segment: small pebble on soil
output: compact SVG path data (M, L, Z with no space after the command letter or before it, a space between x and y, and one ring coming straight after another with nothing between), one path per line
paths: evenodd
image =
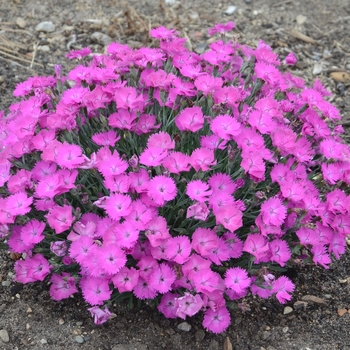
M75 339L76 342L81 344L84 343L84 338L81 336L76 336Z
M191 330L192 326L186 322L184 322L180 323L177 327L177 329L185 332L189 332Z
M45 21L40 23L35 27L35 29L36 31L41 32L48 32L46 33L54 32L56 27L55 26L51 21Z
M286 315L291 313L292 311L293 313L293 309L291 307L287 306L284 308L283 314Z
M9 337L8 333L5 329L1 329L3 330L0 330L0 338L3 342L8 343L9 341Z
M347 313L348 313L348 310L346 309L338 309L337 312L340 317L341 317Z

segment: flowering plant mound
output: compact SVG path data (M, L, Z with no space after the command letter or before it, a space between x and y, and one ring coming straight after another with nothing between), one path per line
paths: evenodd
M167 318L185 318L204 312L203 327L215 333L223 332L230 324L230 309L250 292L263 298L276 297L281 304L290 300L295 286L287 277L276 273L293 264L316 263L328 269L332 254L337 258L346 251L345 239L350 226L350 198L347 194L350 181L350 148L340 139L344 129L336 123L341 119L339 111L324 98L330 94L318 80L308 89L302 79L289 74L287 67L295 63L296 58L291 52L282 63L269 46L261 41L256 49L225 39L224 33L234 27L232 22L225 25L219 24L209 31L211 35L220 34L222 38L210 44L210 49L201 55L189 51L176 31L161 27L151 30L151 36L161 41L159 48L132 49L119 43L110 44L105 55L91 55L89 48L70 52L67 58L79 60L79 64L64 77L59 66L55 66L55 76L30 78L16 87L14 94L20 101L11 105L7 114L1 113L0 236L4 247L20 257L15 263L15 280L21 282L50 281L50 296L58 301L81 292L96 323L101 324L110 317L109 304L125 297L152 300Z

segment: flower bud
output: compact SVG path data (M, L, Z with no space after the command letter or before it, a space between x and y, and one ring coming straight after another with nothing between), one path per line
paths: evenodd
M262 191L257 191L255 195L257 197L255 198L262 199L266 198L266 196L264 192Z
M10 232L8 225L4 224L1 224L0 227L0 238L5 238Z
M62 263L65 265L70 265L74 263L74 259L68 256L64 256L62 260Z
M286 57L284 62L285 62L286 65L294 66L296 64L297 60L297 58L293 52L290 52Z
M50 249L56 256L61 257L65 255L67 251L67 245L65 241L54 241L56 242L51 242Z
M138 165L138 159L137 155L134 154L129 160L129 164L133 169L137 169Z
M269 273L268 273L263 276L263 277L265 281L266 282L270 285L273 284L274 280L275 282L275 276Z
M74 215L78 218L79 218L81 214L81 210L78 206L78 209L77 207L74 213Z
M238 178L235 182L235 184L237 187L237 189L239 189L243 187L245 183L243 179L242 178Z
M56 64L54 65L54 69L56 76L56 78L59 79L61 78L62 65Z
M89 195L87 193L83 193L81 201L82 204L86 205L90 203Z

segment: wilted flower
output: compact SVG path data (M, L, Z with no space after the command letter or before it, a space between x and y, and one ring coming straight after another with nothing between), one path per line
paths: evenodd
M94 323L98 325L105 323L111 316L111 312L107 309L109 308L105 307L104 310L97 306L93 306L95 307L88 308L88 310L93 318L94 318Z

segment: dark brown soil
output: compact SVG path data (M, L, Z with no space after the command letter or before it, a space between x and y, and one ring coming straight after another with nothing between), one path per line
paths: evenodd
M233 35L240 35L240 41L255 46L261 38L283 57L291 50L297 54L299 61L293 73L304 78L310 85L317 76L332 92L331 101L342 111L344 128L350 127L350 81L346 79L346 72L350 74L350 0L312 0L308 1L252 0L250 4L242 0L188 0L176 1L171 7L162 0L131 0L123 2L116 0L60 0L0 0L0 109L6 109L14 100L12 92L17 83L33 75L52 75L54 64L61 63L65 74L72 65L65 57L69 47L74 50L88 45L95 52L104 52L104 43L92 41L91 36L96 31L109 35L113 41L126 43L133 47L155 44L148 35L149 28L159 25L176 28L188 38L193 49L199 52L208 44L207 29L218 22L224 23L232 19L236 25ZM193 327L188 333L176 329L181 320L168 320L154 310L146 306L129 310L125 305L117 305L112 310L117 316L102 326L94 325L83 300L76 297L59 303L50 300L47 285L39 284L23 285L13 282L13 262L6 252L0 254L0 330L7 330L10 339L7 343L0 341L0 349L93 349L114 350L201 349L206 350L231 349L224 340L228 337L235 350L293 350L307 350L350 349L350 313L339 316L339 309L350 309L350 285L346 279L350 276L350 258L348 253L328 270L311 266L289 271L289 276L297 286L293 300L285 306L273 300L259 300L250 296L243 300L243 310L232 311L232 326L222 335L215 335L205 332L201 325L201 315L186 321ZM34 28L42 21L52 21L56 30L51 33L39 33ZM308 300L305 308L296 309L294 303L309 295L322 299ZM292 33L293 28L313 39L314 44L297 38ZM237 7L232 16L223 14L230 4ZM283 314L286 306L292 307L292 313ZM84 340L80 345L75 338L80 335ZM299 24L301 19L300 14L306 17L305 23Z

